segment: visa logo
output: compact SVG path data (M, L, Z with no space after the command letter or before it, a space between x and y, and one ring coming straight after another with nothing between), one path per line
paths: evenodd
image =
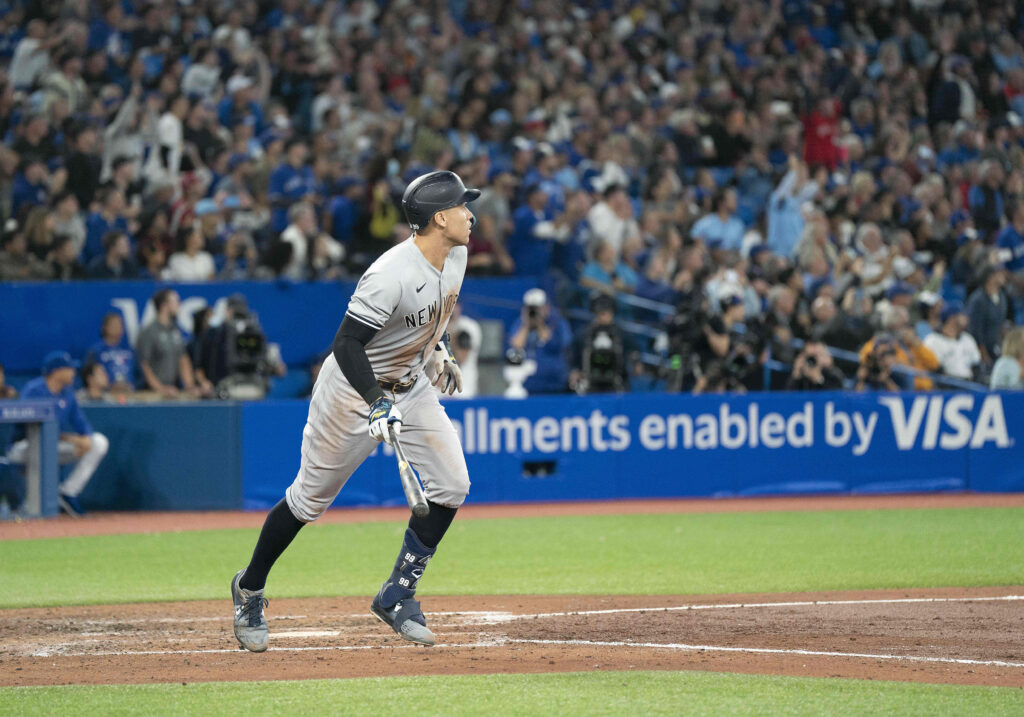
M909 409L902 398L895 396L880 397L878 401L889 410L897 447L901 450L912 450L919 442L922 449L933 449L937 446L946 450L954 450L966 447L979 448L990 442L1000 448L1010 447L1012 442L1008 434L1002 400L999 394L986 395L974 420L970 416L974 409L976 396L972 394L957 394L950 396L937 395L916 397L909 403Z

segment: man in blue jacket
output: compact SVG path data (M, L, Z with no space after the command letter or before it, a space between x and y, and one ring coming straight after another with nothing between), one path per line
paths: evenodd
M532 288L525 293L521 315L515 321L510 329L509 350L524 359L536 361L537 371L526 379L523 386L531 394L568 392L568 351L573 337L567 321L549 305L546 293L542 289Z
M108 451L110 441L103 435L94 431L83 414L74 395L73 386L78 365L66 351L52 351L44 357L42 376L30 381L22 388L21 399L54 399L60 428L58 454L61 465L76 464L61 486L58 495L58 502L62 511L73 516L83 516L84 512L77 498ZM21 437L11 445L8 457L12 463L26 463L28 441L23 437L24 429L19 426Z

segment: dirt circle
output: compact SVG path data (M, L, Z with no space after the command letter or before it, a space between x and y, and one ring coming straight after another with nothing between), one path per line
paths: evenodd
M293 679L435 674L517 673L594 670L706 670L764 674L879 679L1024 687L1024 586L996 588L720 596L533 596L423 597L423 605L440 644L430 649L412 646L380 624L367 612L369 598L273 600L267 611L271 632L271 649L261 655L240 651L232 634L230 600L0 611L0 685L93 684Z

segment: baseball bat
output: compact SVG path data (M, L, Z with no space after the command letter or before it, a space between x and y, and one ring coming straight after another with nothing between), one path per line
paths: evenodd
M422 518L429 514L429 508L423 490L415 473L407 460L398 437L394 431L393 427L389 425L388 429L398 465L402 486L409 506L414 516Z

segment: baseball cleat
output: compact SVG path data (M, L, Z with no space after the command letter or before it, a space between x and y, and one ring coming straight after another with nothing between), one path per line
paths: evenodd
M253 652L262 652L268 649L269 632L263 610L268 604L263 590L251 591L240 587L238 583L244 572L244 568L233 577L231 584L231 590L234 606L234 619L233 624L235 636L242 647Z
M424 617L419 602L411 597L397 602L393 607L385 608L379 603L380 593L374 599L370 607L372 614L390 627L404 639L425 646L433 646L435 642L435 636L426 626Z

